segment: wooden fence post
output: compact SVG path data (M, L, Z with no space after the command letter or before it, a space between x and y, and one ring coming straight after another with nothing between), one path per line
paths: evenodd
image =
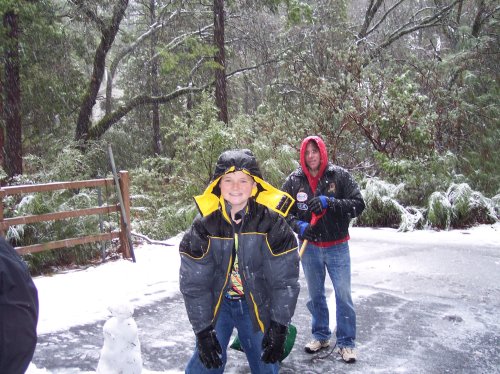
M123 246L124 252L124 256L127 258L132 258L132 248L130 248L129 238L131 237L130 228L130 210L129 187L129 175L127 171L120 171L119 174L120 192L121 190L123 204L125 215L120 222L121 227L120 232L120 240ZM123 224L125 220L126 224Z

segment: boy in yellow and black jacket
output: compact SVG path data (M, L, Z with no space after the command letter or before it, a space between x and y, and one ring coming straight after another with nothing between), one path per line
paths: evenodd
M296 238L284 218L295 201L289 195L275 188L263 180L256 159L249 150L229 150L220 155L212 180L203 195L194 197L200 212L182 239L180 246L181 261L180 276L180 285L189 319L197 338L196 349L186 368L186 373L223 372L226 362L226 352L233 329L237 329L240 342L245 353L252 373L277 373L279 369L279 360L283 352L287 328L294 313L299 291L299 261Z

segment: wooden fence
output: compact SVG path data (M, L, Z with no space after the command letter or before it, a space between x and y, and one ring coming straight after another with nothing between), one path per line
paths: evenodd
M111 240L116 238L120 239L121 252L125 258L133 258L133 250L129 241L130 215L129 178L127 171L119 171L119 178L120 190L122 195L125 217L123 217L120 205L108 205L83 209L8 218L4 218L4 205L3 201L6 196L69 189L74 189L98 187L110 187L114 188L115 183L113 178L108 178L68 182L59 182L43 184L10 186L0 188L0 235L4 236L9 227L15 225L57 220L61 220L69 218L117 212L120 216L120 230L111 232L66 239L21 247L16 247L17 252L21 255L55 249L72 247L76 245L101 241Z

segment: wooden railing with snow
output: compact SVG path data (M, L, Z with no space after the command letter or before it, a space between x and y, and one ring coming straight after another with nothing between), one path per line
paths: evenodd
M118 174L124 209L126 217L122 217L122 211L119 204L113 205L108 205L75 210L7 218L4 218L4 198L7 196L59 190L66 189L74 189L98 187L109 187L114 188L115 183L113 178L107 178L68 182L59 182L43 184L10 186L0 188L0 235L4 236L9 227L15 225L56 220L63 220L69 218L117 212L120 216L120 231L115 231L61 240L21 247L15 247L16 251L21 255L55 249L72 247L81 244L110 240L119 238L121 248L120 250L125 258L131 258L133 251L129 243L130 232L126 232L130 227L130 209L129 186L129 177L127 171L120 171Z

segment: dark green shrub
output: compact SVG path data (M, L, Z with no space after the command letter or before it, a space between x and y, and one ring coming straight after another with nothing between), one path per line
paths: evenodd
M495 213L498 220L500 216L500 194L496 194L491 200L495 211Z
M104 202L112 205L117 203L115 189L101 189L100 193L97 188L81 188L83 189L61 190L9 196L3 200L5 217L16 217L82 209L99 206L99 192ZM97 234L114 230L119 226L117 212L107 215L94 215L11 226L5 236L16 246L25 246ZM75 148L69 146L63 149L54 159L50 161L31 156L25 158L26 170L37 170L29 175L22 176L12 181L13 185L38 184L58 181L70 181L90 179L94 178L95 173L91 170L98 153L104 154L99 149L84 154ZM24 256L32 274L47 273L61 267L79 266L91 263L102 258L102 252L101 243L90 243L69 248L45 251ZM114 245L108 244L105 256L115 255L116 249Z
M452 211L452 207L450 202L446 194L438 191L431 194L429 198L427 216L428 221L431 226L440 229L449 229L451 224Z
M447 191L448 201L449 199L452 209L452 216L451 223L452 227L459 228L470 227L476 224L486 224L495 223L497 220L496 215L492 201L484 196L479 192L473 191L469 185L465 183L459 184L451 184Z
M399 231L412 231L422 227L424 222L423 209L415 207L405 207L398 202L397 197L405 186L403 184L395 185L388 183L377 178L370 178L363 181L365 187L362 191L366 206L365 211L352 223L359 226L386 227L398 228Z

